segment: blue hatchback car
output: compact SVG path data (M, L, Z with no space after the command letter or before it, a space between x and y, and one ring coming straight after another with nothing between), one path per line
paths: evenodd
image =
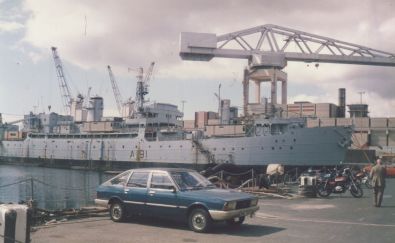
M135 169L126 171L100 185L97 190L97 199L94 200L96 204L110 208L110 216L113 221L118 222L124 220L126 216L133 215L143 215L173 219L187 220L190 228L196 232L206 232L213 221L225 221L231 225L238 225L242 224L246 216L251 216L259 209L258 205L258 198L249 194L232 190L227 190L219 189L204 177L195 171L186 169L169 168L145 169Z

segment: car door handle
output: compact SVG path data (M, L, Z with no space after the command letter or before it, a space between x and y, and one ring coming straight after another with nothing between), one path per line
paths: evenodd
M128 193L129 189L124 189L124 193Z
M147 193L151 196L155 195L155 191L150 191Z

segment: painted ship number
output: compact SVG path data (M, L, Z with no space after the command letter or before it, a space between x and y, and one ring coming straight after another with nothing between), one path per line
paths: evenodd
M130 154L130 158L137 158L142 159L147 157L147 150L132 150Z

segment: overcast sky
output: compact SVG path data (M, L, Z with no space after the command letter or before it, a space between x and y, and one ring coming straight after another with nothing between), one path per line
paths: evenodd
M215 59L209 62L198 62L182 61L179 55L179 34L183 31L223 34L265 24L274 24L395 53L395 0L322 1L263 0L251 1L200 0L196 1L174 0L149 1L117 0L108 1L84 0L74 1L64 0L0 0L0 111L9 122L31 111L48 112L48 104L52 107L51 111L63 113L61 98L50 48L56 46L63 61L67 79L74 95L87 92L89 86L93 93L104 97L105 116L117 115L115 102L106 67L111 65L124 99L135 96L136 72L128 72L128 68L147 67L152 60L156 62L153 79L150 84L150 101L172 103L181 107L181 101L185 100L186 119L193 119L193 112L200 110L217 110L217 103L214 93L222 83L221 97L232 99L232 105L242 106L242 72L247 63L243 60ZM359 91L364 91L363 102L369 103L370 115L376 117L395 117L395 68L332 64L321 64L318 69L313 65L289 62L285 70L288 74L288 102L303 101L337 103L337 89L343 87L347 89L347 103L360 103Z

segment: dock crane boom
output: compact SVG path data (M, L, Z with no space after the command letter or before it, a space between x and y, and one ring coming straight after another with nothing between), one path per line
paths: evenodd
M109 64L108 66L107 66L111 83L115 98L117 106L118 111L121 116L122 116L122 108L123 100L121 95L116 81L111 68Z
M313 34L271 24L269 24L221 35L205 33L182 32L180 40L180 57L185 60L208 61L215 57L247 59L249 60L250 67L274 67L280 69L284 68L289 60L290 61L333 63L354 64L385 66L395 66L395 54L367 47ZM290 44L294 44L295 50L291 50Z
M280 71L286 66L288 61L311 62L322 63L329 63L352 64L383 66L395 66L395 54L367 47L309 33L275 25L269 24L221 35L209 33L204 33L182 32L180 38L180 55L183 60L202 61L209 61L215 57L244 59L248 60L248 68L244 70L243 87L243 105L244 115L248 115L249 93L249 82L251 78L257 85L256 99L260 103L260 82L271 81L271 104L274 109L277 102L277 81L282 81L282 103L286 104L287 100L286 95L287 90L286 86L287 78L286 73Z
M71 106L72 100L71 91L65 77L62 63L58 54L57 49L56 47L51 47L52 52L55 66L58 79L59 83L60 90L62 98L62 101L66 114L71 114Z

